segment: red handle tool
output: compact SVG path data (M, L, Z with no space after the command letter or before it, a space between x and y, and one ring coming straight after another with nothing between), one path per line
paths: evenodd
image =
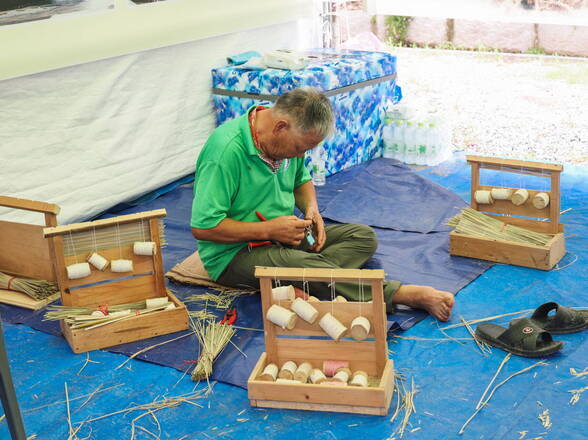
M273 241L263 241L261 242L249 242L248 245L249 249L260 246L271 245ZM261 221L266 221L266 218L258 211L254 212Z
M226 311L226 312L223 318L220 322L221 324L225 324L232 325L234 324L237 318L237 312L236 308L231 308Z

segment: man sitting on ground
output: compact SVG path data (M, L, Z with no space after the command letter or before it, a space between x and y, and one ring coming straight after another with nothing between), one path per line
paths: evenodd
M193 236L199 241L199 254L211 278L220 284L237 287L260 287L254 275L255 266L316 268L360 268L375 252L377 245L375 233L369 226L348 224L325 226L319 211L314 187L304 163L305 152L317 146L333 130L334 118L330 102L323 94L312 88L299 88L281 95L273 107L253 106L243 115L218 127L209 138L198 158L191 223ZM401 304L424 309L440 320L448 321L454 302L453 294L426 286L404 285L397 281L389 281L384 284L384 295L388 312L393 312L393 304ZM358 286L349 283L337 283L337 294L356 301L360 298ZM330 288L324 283L310 283L310 294L323 299L331 298ZM311 247L305 238L307 228L312 228L315 242ZM268 240L271 244L249 248L247 242ZM294 216L294 205L304 214L304 219ZM269 220L261 222L256 215L256 210Z

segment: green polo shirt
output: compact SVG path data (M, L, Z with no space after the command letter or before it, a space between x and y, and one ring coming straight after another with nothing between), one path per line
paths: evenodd
M277 172L273 173L270 168L258 155L258 151L254 145L248 121L248 115L252 108L247 113L218 127L212 134L204 146L197 160L191 223L192 228L205 229L214 228L225 218L246 222L260 221L254 211L258 211L269 220L275 217L293 215L295 204L294 189L311 179L310 175L304 164L304 158L294 158L284 161ZM213 280L217 280L224 270L234 257L247 243L224 244L199 240L198 245L199 254L204 265Z

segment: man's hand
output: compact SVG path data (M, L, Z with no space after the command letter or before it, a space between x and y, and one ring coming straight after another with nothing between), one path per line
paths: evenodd
M320 214L316 205L313 205L306 209L305 217L306 219L312 221L313 229L313 234L316 241L314 245L309 248L317 253L322 249L326 240L326 235L324 226L324 222Z
M294 246L298 246L305 237L305 228L310 227L313 221L300 219L295 216L281 216L263 223L267 228L269 239L278 242Z

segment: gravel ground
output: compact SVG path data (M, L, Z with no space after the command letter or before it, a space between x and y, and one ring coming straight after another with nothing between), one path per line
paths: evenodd
M392 48L391 52L398 56L398 77L405 97L404 101L411 109L442 112L452 124L454 148L468 153L531 160L588 164L588 60L573 58L417 49Z

